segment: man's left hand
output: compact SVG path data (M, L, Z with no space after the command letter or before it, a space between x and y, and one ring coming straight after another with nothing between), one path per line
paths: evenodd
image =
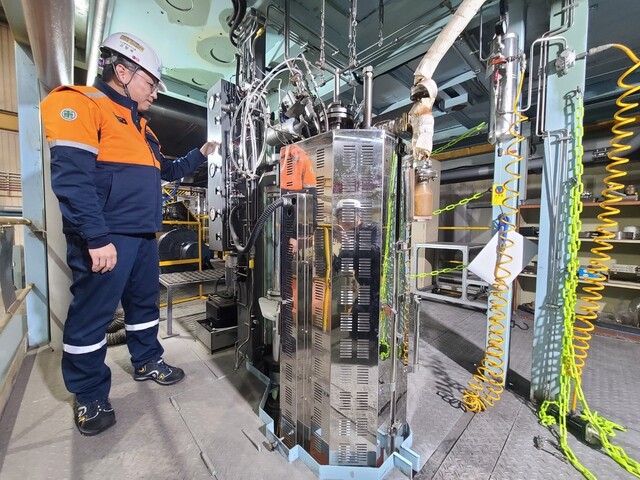
M213 141L209 141L202 146L200 150L203 156L207 157L216 151L220 144L217 142Z

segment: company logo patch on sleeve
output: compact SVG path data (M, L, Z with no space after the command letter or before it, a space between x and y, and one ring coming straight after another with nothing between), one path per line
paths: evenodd
M74 110L70 108L64 108L60 113L61 118L66 121L74 121L77 117L78 116L75 110Z

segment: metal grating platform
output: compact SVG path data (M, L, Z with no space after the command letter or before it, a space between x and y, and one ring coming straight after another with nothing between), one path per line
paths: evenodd
M169 273L161 274L159 277L160 284L167 288L192 284L198 284L216 281L224 277L225 273L223 269L211 269L213 270L195 271Z

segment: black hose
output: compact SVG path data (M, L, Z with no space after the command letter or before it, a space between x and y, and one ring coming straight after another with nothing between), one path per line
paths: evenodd
M235 31L244 19L246 13L247 5L246 0L238 0L238 11L234 21L230 28L229 35L230 40L233 45L237 47L237 43L235 37Z
M236 248L237 252L242 254L250 251L254 246L267 220L276 209L290 204L289 200L281 197L280 199L268 205L262 214L258 219L253 229L245 246L241 245L239 237L236 232L233 223L233 218L235 213L240 206L238 205L232 208L230 215L229 227L232 238Z
M233 13L232 17L227 20L227 24L230 28L231 27L235 21L237 17L238 11L238 0L232 0L233 8Z

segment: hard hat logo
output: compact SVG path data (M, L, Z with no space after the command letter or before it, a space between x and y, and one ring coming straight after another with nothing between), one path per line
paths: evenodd
M144 51L144 47L139 43L127 35L122 34L121 36L120 34L120 38L123 42L127 43L132 46L141 51L141 52Z

